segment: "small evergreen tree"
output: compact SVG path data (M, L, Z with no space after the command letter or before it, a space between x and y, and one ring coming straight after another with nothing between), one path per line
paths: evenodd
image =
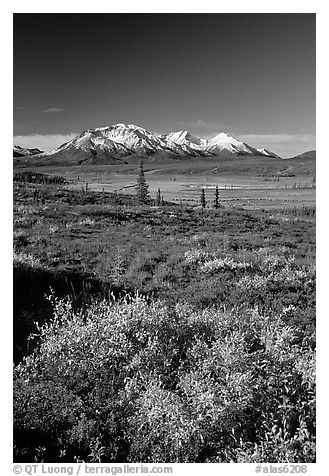
M156 196L156 206L160 206L161 204L161 193L160 188L158 188Z
M206 207L206 204L205 191L203 187L201 190L201 196L200 200L201 206L203 209Z
M138 175L137 180L137 197L139 201L140 204L147 204L149 200L149 196L148 185L146 182L144 172L143 165L143 161L141 160L140 162Z
M216 185L215 192L214 208L217 209L220 207L219 202L219 192L218 185Z

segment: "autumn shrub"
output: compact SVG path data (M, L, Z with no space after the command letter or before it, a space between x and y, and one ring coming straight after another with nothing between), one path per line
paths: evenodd
M171 305L159 300L148 300L138 295L118 301L96 301L84 310L73 310L71 302L53 298L54 320L39 327L39 343L35 352L15 367L14 384L15 392L14 427L15 459L19 461L39 461L42 447L42 460L47 462L83 460L93 462L137 461L144 462L286 462L313 462L315 457L314 336L297 341L293 329L285 324L282 316L275 317L261 314L255 309L226 312L211 308L196 310L188 304L178 303Z

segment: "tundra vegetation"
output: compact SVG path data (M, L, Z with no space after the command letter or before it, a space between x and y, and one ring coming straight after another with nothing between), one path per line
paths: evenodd
M228 462L315 462L315 209L247 210L222 206L214 194L210 208L172 205L157 197L140 206L141 197L92 192L88 189L71 191L56 182L16 180L14 189L14 458L16 462ZM148 194L140 173L141 190Z

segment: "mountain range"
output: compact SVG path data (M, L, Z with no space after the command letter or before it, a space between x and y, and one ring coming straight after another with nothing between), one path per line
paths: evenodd
M25 148L21 147L18 145L14 145L13 150L13 157L22 157L44 153L45 152L37 148Z
M18 155L29 155L29 161L46 164L69 164L73 165L96 164L110 164L123 163L130 159L139 157L181 159L186 158L252 156L279 158L277 154L266 149L257 149L222 132L209 140L196 137L187 131L180 131L159 135L154 134L139 126L120 124L94 128L84 131L70 141L47 153L34 149L25 149L38 152Z

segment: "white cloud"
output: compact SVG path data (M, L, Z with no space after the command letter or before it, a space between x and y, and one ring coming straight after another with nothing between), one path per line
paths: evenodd
M28 135L18 135L14 136L14 144L20 145L21 147L32 148L36 147L47 152L54 149L58 147L62 144L71 140L78 134L76 133L69 133L67 134L49 134L44 135L40 134Z
M61 108L51 107L53 108L48 108L43 110L42 112L45 113L51 113L62 112L66 110Z

